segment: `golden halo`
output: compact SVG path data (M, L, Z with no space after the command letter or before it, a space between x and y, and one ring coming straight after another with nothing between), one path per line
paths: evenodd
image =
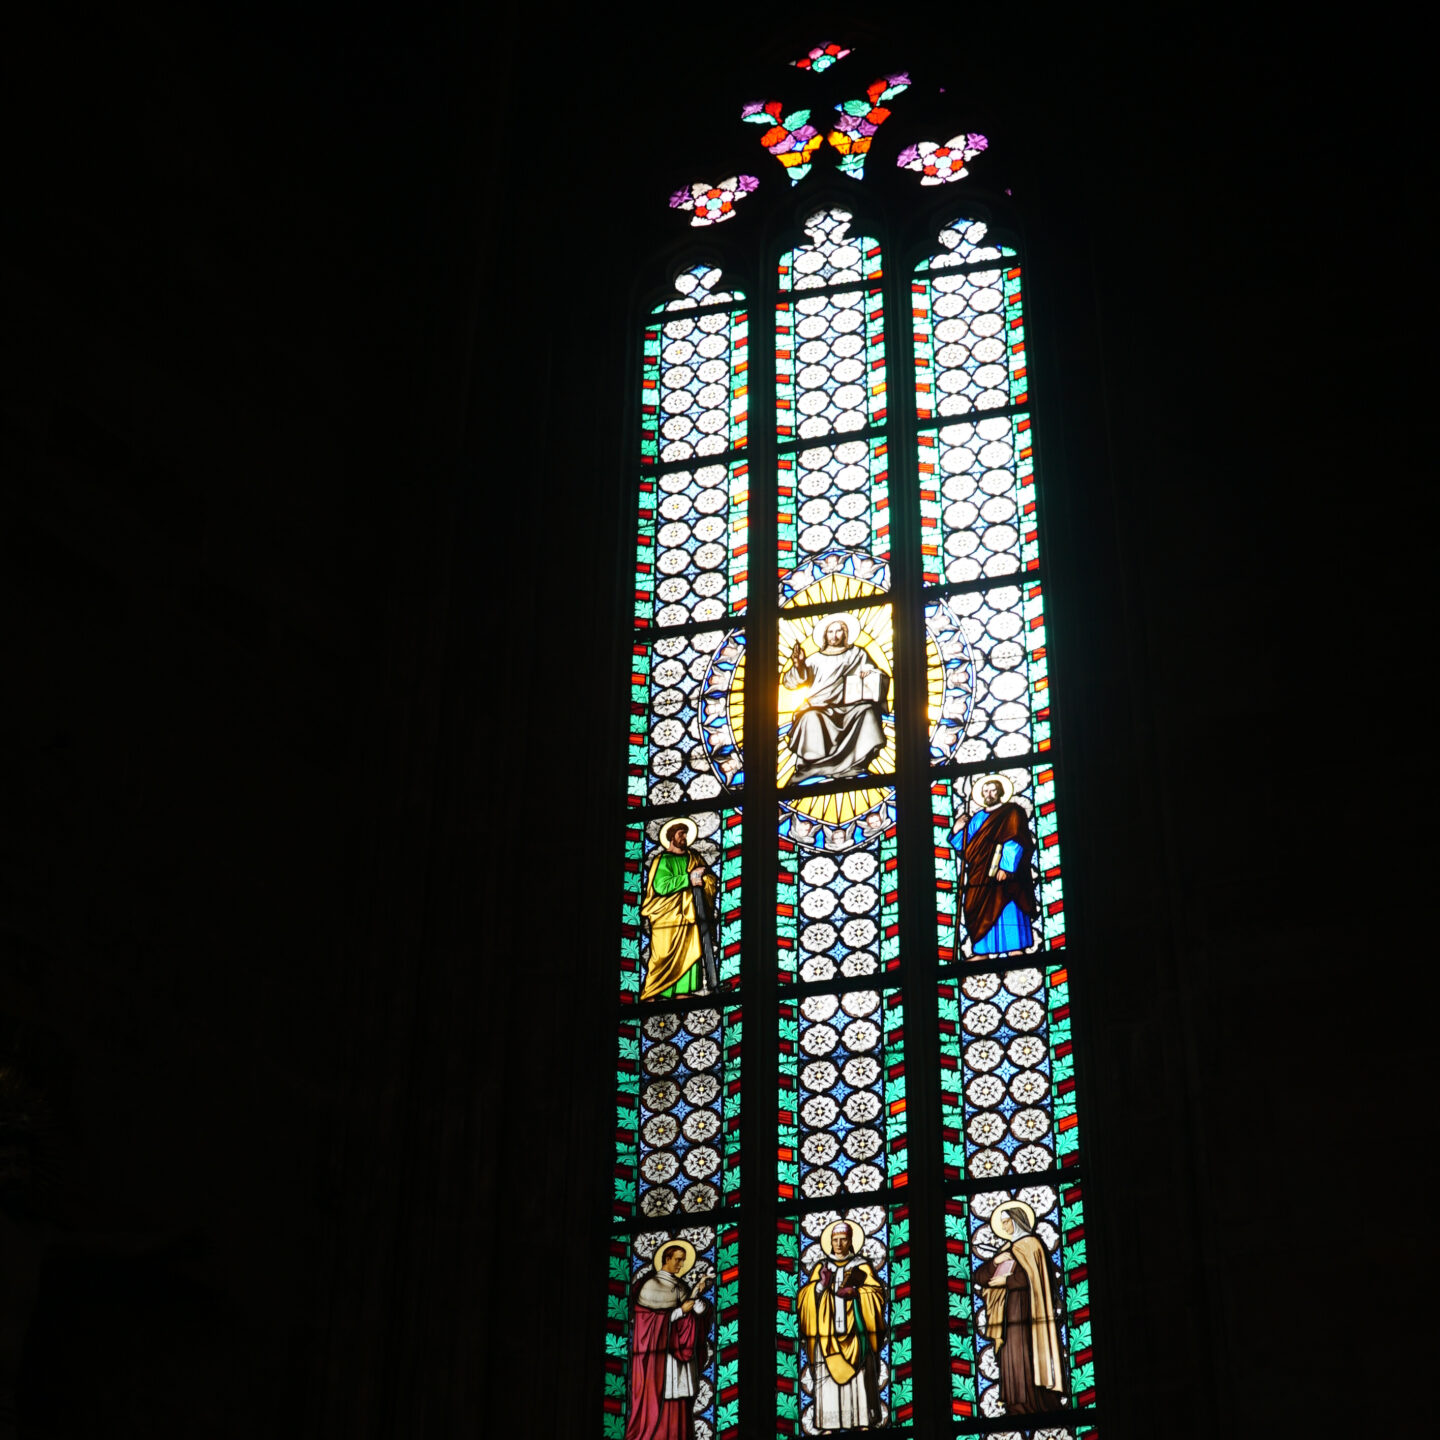
M857 646L863 628L854 613L829 613L820 616L812 630L812 639L818 651L826 649L825 632L833 624L837 622L845 624L847 628L847 646Z
M696 1261L696 1251L691 1243L682 1239L668 1239L660 1243L654 1251L653 1264L657 1272L662 1270L662 1261L666 1251L677 1246L683 1249L685 1256L682 1269L678 1272L674 1272L678 1278L689 1273Z
M829 1258L836 1259L832 1249L832 1233L835 1227L843 1224L848 1226L851 1245L851 1256L860 1257L865 1237L864 1232L856 1221L837 1220L826 1225L822 1233L820 1242L822 1250Z
M996 802L996 807L1011 800L1014 794L1014 784L1008 777L998 772L977 777L972 786L971 796L973 804L980 809L996 808L985 804L982 793L983 786L988 782L993 781L1002 786L1002 794L1000 800Z
M694 820L687 817L674 817L659 821L657 838L662 849L671 854L681 853L670 849L668 842L669 832L678 825L686 828L685 847L693 846L698 834L698 825Z
M992 1211L989 1222L993 1232L995 1221L1000 1215L1011 1211L1020 1213L1024 1216L1027 1226L1032 1232L1035 1228L1036 1218L1034 1210L1028 1203L1018 1199L1013 1199L1001 1203ZM1000 1239L999 1232L995 1232Z

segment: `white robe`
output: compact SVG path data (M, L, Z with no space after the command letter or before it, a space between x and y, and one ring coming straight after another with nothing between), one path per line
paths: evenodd
M856 775L883 749L885 741L880 704L873 700L844 703L845 678L863 669L878 669L865 650L853 645L838 649L826 648L809 655L801 665L791 665L780 681L789 690L808 686L808 694L794 714L786 744L796 758L795 778L801 781L813 778L841 778ZM883 671L881 685L887 683Z
M826 1431L870 1428L868 1402L863 1369L843 1384L835 1382L823 1360L814 1369L815 1426L819 1430ZM838 1334L845 1334L852 1323L850 1301L835 1294L835 1329ZM846 1261L837 1263L835 1283L836 1290L843 1285L850 1271L863 1257L855 1256Z

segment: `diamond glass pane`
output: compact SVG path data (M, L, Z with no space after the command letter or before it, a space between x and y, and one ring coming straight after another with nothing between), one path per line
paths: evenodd
M657 308L657 317L644 329L643 346L641 426L641 463L667 464L719 456L745 444L748 406L748 318L745 310L736 307L740 294L715 290L720 271L697 266L676 279L682 297Z
M1033 582L954 594L927 605L925 612L931 761L935 764L980 762L1011 759L1052 748L1047 644L1041 586Z
M639 642L631 647L629 765L629 803L662 805L714 799L743 782L743 677L745 662L744 632L716 629Z
M789 805L780 807L777 885L777 976L783 983L828 981L839 977L853 979L893 970L899 962L897 827L894 821L894 793L887 789L873 808L842 826L826 824Z
M740 459L691 466L643 476L640 481L636 551L634 610L636 628L666 627L698 622L716 622L744 612L748 590L748 557L749 461Z
M702 1005L690 1009L658 1012L620 1023L617 1042L617 1142L614 1218L620 1221L698 1214L739 1202L739 1161L741 1013L735 1006L722 1009Z
M922 431L917 439L921 507L923 580L928 584L969 582L1035 570L1039 564L1031 422L1029 415L1004 415Z
M793 602L795 596L827 575L842 574L864 580L878 589L888 589L891 521L887 440L873 437L810 447L778 457L778 568L781 603Z
M1063 967L971 973L938 986L941 1075L940 1093L944 1173L948 1180L995 1180L1008 1175L1036 1174L1079 1164L1079 1132L1077 1124L1068 973Z
M894 989L811 995L779 1004L780 1038L778 1192L781 1199L815 1199L866 1193L909 1182L902 992Z

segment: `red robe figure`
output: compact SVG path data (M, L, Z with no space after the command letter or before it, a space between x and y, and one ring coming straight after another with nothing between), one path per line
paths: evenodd
M695 1251L687 1242L677 1241L662 1245L656 1268L637 1288L632 1319L630 1406L624 1440L691 1440L693 1433L693 1404L705 1358L705 1333L701 1322L706 1306L681 1279L694 1265Z

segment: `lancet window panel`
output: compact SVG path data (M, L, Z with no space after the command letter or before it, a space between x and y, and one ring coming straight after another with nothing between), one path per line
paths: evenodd
M811 447L778 456L777 548L781 604L794 602L796 595L824 576L839 573L861 579L881 590L889 588L891 545L890 483L887 440L873 437Z
M708 986L711 990L731 990L739 985L743 918L743 817L739 808L637 819L626 826L621 929L620 1000L624 1003L672 999ZM696 928L702 912L708 928Z
M742 458L666 470L640 478L637 522L634 610L636 629L662 628L700 622L715 622L744 613L748 592L749 562L749 461Z
M660 1396L672 1396L684 1403L693 1440L738 1440L740 1248L738 1227L733 1224L681 1224L613 1238L610 1244L603 1412L604 1440L617 1440L656 1422ZM687 1312L672 1318L690 1300L696 1301ZM677 1363L676 1354L691 1357Z
M737 1204L740 1196L740 1136L742 1013L738 1007L699 1007L655 1012L620 1024L617 1040L617 1115L614 1219L624 1221L640 1216L650 1219L707 1212Z
M735 306L744 296L720 289L720 271L698 265L676 277L677 298L656 307L654 319L644 329L641 387L641 460L644 465L676 463L718 456L746 444L748 420L748 313Z
M923 581L927 584L960 583L1005 577L1039 568L1031 417L1027 414L998 415L921 431L917 437L920 496Z
M1051 1416L1050 1425L1064 1424L1064 1411L1079 1412L1095 1403L1088 1266L1081 1185L1056 1181L989 1190L946 1201L944 1221L948 1259L952 1409L957 1419L1010 1417Z
M777 783L782 787L836 779L894 774L896 764L893 606L871 604L798 615L780 611L777 664L779 672L779 747L777 751ZM843 591L862 596L862 583L831 576L800 592L804 595Z
M743 759L745 631L714 629L638 641L631 647L629 765L629 804L665 805L712 800L744 783Z
M1047 641L1041 587L1037 581L958 593L929 603L925 611L931 762L935 765L1009 759L1052 748Z
M1018 255L971 217L946 224L920 264L886 276L876 227L828 200L802 211L804 240L764 247L747 193L799 184L819 165L861 184L872 130L904 121L908 74L885 75L856 100L868 78L840 42L810 49L775 99L746 106L735 129L775 157L769 173L671 191L675 224L727 222L735 244L752 226L756 269L774 263L774 385L749 395L753 304L709 263L680 269L669 297L637 318L642 350L633 589L623 605L630 687L620 956L605 1433L612 1440L739 1440L739 1225L761 1227L746 1243L747 1285L775 1259L776 1369L768 1362L768 1292L747 1309L747 1434L983 1433L1007 1440L1095 1440L1094 1391L1068 970L1022 272ZM967 133L943 146L904 132L892 184L957 183L991 159L985 137ZM949 1288L948 1365L921 1392L950 1410L914 1411L911 1278L925 1306ZM747 685L775 725L776 768L755 776L745 766ZM901 960L901 841L929 792L932 857L905 855L904 916L923 948ZM926 1243L946 1242L933 1273L911 1277L911 1206L922 1200ZM750 421L762 426L765 487L751 506ZM891 354L885 322L908 305L914 342ZM776 1109L754 1103L757 1059L776 1069ZM904 455L891 449L891 386L905 394ZM924 1021L921 1073L906 1053L906 1011ZM757 784L777 833L753 833ZM919 1083L925 1127L912 1133L907 1088ZM744 914L745 878L767 893ZM843 61L839 90L814 76ZM900 735L929 741L902 755Z
M856 431L883 422L888 411L884 362L884 310L882 293L878 287L837 292L779 302L776 314L777 433L782 437L809 440Z
M906 1433L914 1418L913 1394L910 1206L862 1205L814 1211L778 1220L776 1254L777 1440L791 1440L835 1430L882 1429ZM827 1347L808 1338L837 1332L848 1337Z
M911 284L915 343L915 384L917 415L922 420L960 416L1027 403L1029 391L1020 266L997 266L993 269L943 270L920 276Z
M908 1183L908 1145L903 996L898 988L812 995L778 1006L780 1054L778 1192L780 1200L815 1199L868 1193Z
M1060 966L974 973L939 984L941 1138L945 1179L991 1181L1010 1174L1035 1174L1078 1165L1080 1157L1076 1104L1068 971Z
M935 781L931 788L938 955L943 964L1062 949L1066 940L1061 859L1055 800L1054 766L997 768L987 773Z
M820 982L876 975L895 969L899 962L898 865L894 790L867 791L804 798L780 808L777 875L776 976L783 983Z

